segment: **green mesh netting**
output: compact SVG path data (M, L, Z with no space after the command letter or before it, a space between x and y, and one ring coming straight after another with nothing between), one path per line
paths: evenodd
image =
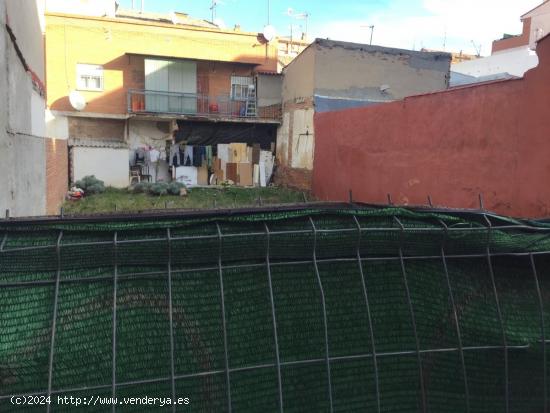
M189 398L190 404L173 406L116 405L116 411L273 412L543 412L549 384L544 346L550 327L550 225L472 213L415 211L395 208L311 208L292 211L147 219L0 223L0 412L45 411L46 405L13 406L12 395L52 395L51 411L111 411L111 405L57 405L57 395L85 398L136 397Z

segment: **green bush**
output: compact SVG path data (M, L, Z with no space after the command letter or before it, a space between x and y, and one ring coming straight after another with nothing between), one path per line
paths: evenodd
M81 179L75 183L76 186L84 190L85 195L97 194L105 192L105 186L103 181L98 179L93 175L89 176L86 176Z
M140 182L131 187L131 191L134 193L149 193L152 185L152 183L148 182Z
M179 195L181 188L187 188L184 184L174 181L169 183L161 182L157 183L143 182L138 183L129 188L129 191L133 193L143 193L151 195L165 195L169 194L174 195Z
M182 183L174 181L169 184L168 185L168 193L174 195L179 195L182 188L186 188L186 186Z
M169 185L167 183L161 182L160 183L156 183L152 184L149 190L150 193L154 195L164 195L168 194L168 189Z

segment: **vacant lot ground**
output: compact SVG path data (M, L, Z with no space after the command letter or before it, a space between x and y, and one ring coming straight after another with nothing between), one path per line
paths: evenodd
M66 214L84 214L120 211L138 211L158 209L197 209L218 207L223 208L246 207L260 204L278 204L304 202L304 193L284 188L271 187L263 188L244 188L230 187L225 189L205 188L196 188L188 190L188 196L163 195L159 196L140 193L134 194L125 189L107 188L103 194L91 195L77 201L66 201L63 208Z

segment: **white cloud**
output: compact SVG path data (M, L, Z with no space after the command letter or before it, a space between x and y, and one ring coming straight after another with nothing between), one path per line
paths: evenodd
M313 34L319 37L365 43L369 43L370 33L369 25L375 25L373 44L410 49L414 47L418 50L422 47L437 49L442 49L446 37L446 51L463 51L467 53L476 53L471 40L477 45L481 45L481 54L490 55L492 41L502 37L503 33L520 34L522 29L520 16L539 4L540 0L421 0L417 11L411 12L410 5L404 13L401 1L392 2L389 8L377 12L364 19L353 19L331 22L321 27L314 27Z

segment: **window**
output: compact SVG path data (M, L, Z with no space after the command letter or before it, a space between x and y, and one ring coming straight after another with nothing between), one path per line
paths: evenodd
M231 99L240 101L244 101L248 99L250 91L253 87L253 77L237 76L231 76Z
M103 91L103 67L99 65L81 64L77 64L77 89L81 90L98 91Z

